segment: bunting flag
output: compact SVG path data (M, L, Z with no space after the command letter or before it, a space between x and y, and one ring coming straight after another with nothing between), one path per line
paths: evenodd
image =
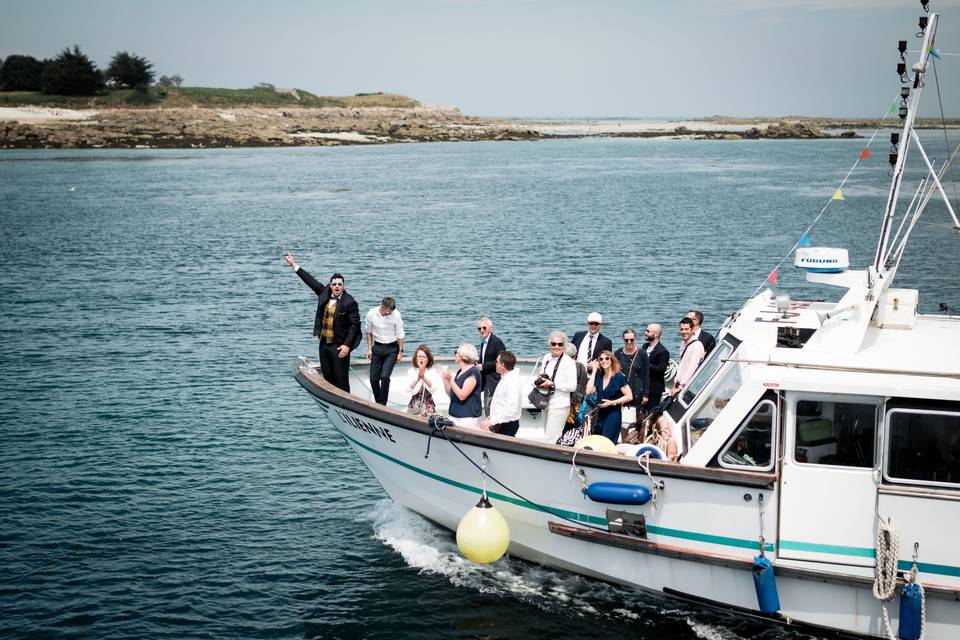
M941 59L938 50L935 48L931 47L929 50L929 54L933 57L937 59Z
M799 241L799 247L808 247L812 245L809 238L807 232L804 232Z
M897 101L894 101L891 105L890 109L888 110L887 115L896 114L900 113L899 112L899 105Z
M767 277L766 280L768 282L775 285L778 284L778 269L775 268Z
M865 148L864 148L859 155L859 159L861 160L865 160L871 156L869 149Z
M838 188L832 197L832 200L837 201L844 201L844 197L841 189Z

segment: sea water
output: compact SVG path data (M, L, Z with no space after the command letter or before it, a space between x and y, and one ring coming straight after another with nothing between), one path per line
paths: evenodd
M667 347L676 354L678 319L693 307L703 310L710 332L754 293L826 205L822 221L809 235L814 245L847 246L855 269L871 263L889 182L885 142L843 184L844 201L831 201L866 140L736 141L585 139L564 141L418 144L342 148L3 152L0 165L0 636L128 638L391 638L608 637L730 639L807 637L513 559L478 567L458 556L453 536L392 503L292 378L291 360L298 354L316 356L311 330L316 299L282 260L286 250L321 280L340 271L364 313L387 294L396 298L407 328L407 355L422 341L447 356L460 341L476 341L475 319L486 314L509 348L526 357L545 351L549 330L583 330L588 311L599 311L616 346L623 329L661 321ZM935 202L915 232L897 286L920 288L921 311L960 307L958 240L943 206ZM778 271L778 290L796 297L835 298L840 291L807 285L788 260ZM943 160L946 145L941 134L925 133L929 154ZM908 199L917 185L915 171L903 189Z

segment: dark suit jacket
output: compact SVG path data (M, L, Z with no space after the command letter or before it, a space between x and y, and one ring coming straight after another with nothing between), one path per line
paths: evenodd
M334 341L335 346L346 345L352 350L360 344L361 338L360 320L357 302L344 290L336 309L333 323ZM319 282L302 268L295 272L318 296L318 303L313 330L313 336L319 336L322 329L323 314L330 297L330 290L328 286Z
M711 352L716 345L716 341L714 337L710 334L701 328L700 333L697 339L703 344L705 351L705 356Z
M601 333L598 333L594 346L593 353L593 358L595 359L601 351L606 350L613 352L613 348L612 341ZM572 342L575 347L579 350L581 344L587 335L587 331L581 331L574 334Z
M650 382L648 395L651 405L658 404L665 390L665 386L664 375L670 359L669 351L664 347L662 343L658 343L649 355L649 374ZM649 343L645 343L642 348L646 350Z
M503 341L498 337L491 333L488 339L487 348L481 363L482 388L485 393L492 394L500 380L501 376L496 371L496 358L505 348Z

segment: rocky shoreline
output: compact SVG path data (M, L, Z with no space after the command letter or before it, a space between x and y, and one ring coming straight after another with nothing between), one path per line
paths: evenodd
M698 121L648 123L639 121L543 121L516 121L463 115L457 108L421 105L411 108L375 107L272 108L266 107L107 108L94 111L28 108L0 109L0 149L147 148L196 148L330 146L422 142L497 140L533 140L582 137L666 137L703 140L807 139L855 137L854 125L876 126L869 121L843 121L849 129L829 133L815 119L765 120L735 120L716 117ZM826 121L832 127L840 123Z

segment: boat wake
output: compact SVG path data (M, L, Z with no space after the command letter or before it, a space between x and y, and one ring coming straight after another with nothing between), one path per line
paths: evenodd
M491 565L478 565L462 557L459 552L453 534L437 526L409 510L386 499L379 502L366 518L372 522L375 538L399 554L407 565L424 574L443 576L455 587L474 590L481 593L511 598L536 606L545 611L618 624L629 624L632 629L662 627L665 618L684 622L694 637L704 640L741 640L747 637L756 637L755 632L742 637L727 626L720 626L704 619L711 616L700 611L678 608L654 595L642 593L517 559L505 558ZM763 637L783 637L780 633Z

